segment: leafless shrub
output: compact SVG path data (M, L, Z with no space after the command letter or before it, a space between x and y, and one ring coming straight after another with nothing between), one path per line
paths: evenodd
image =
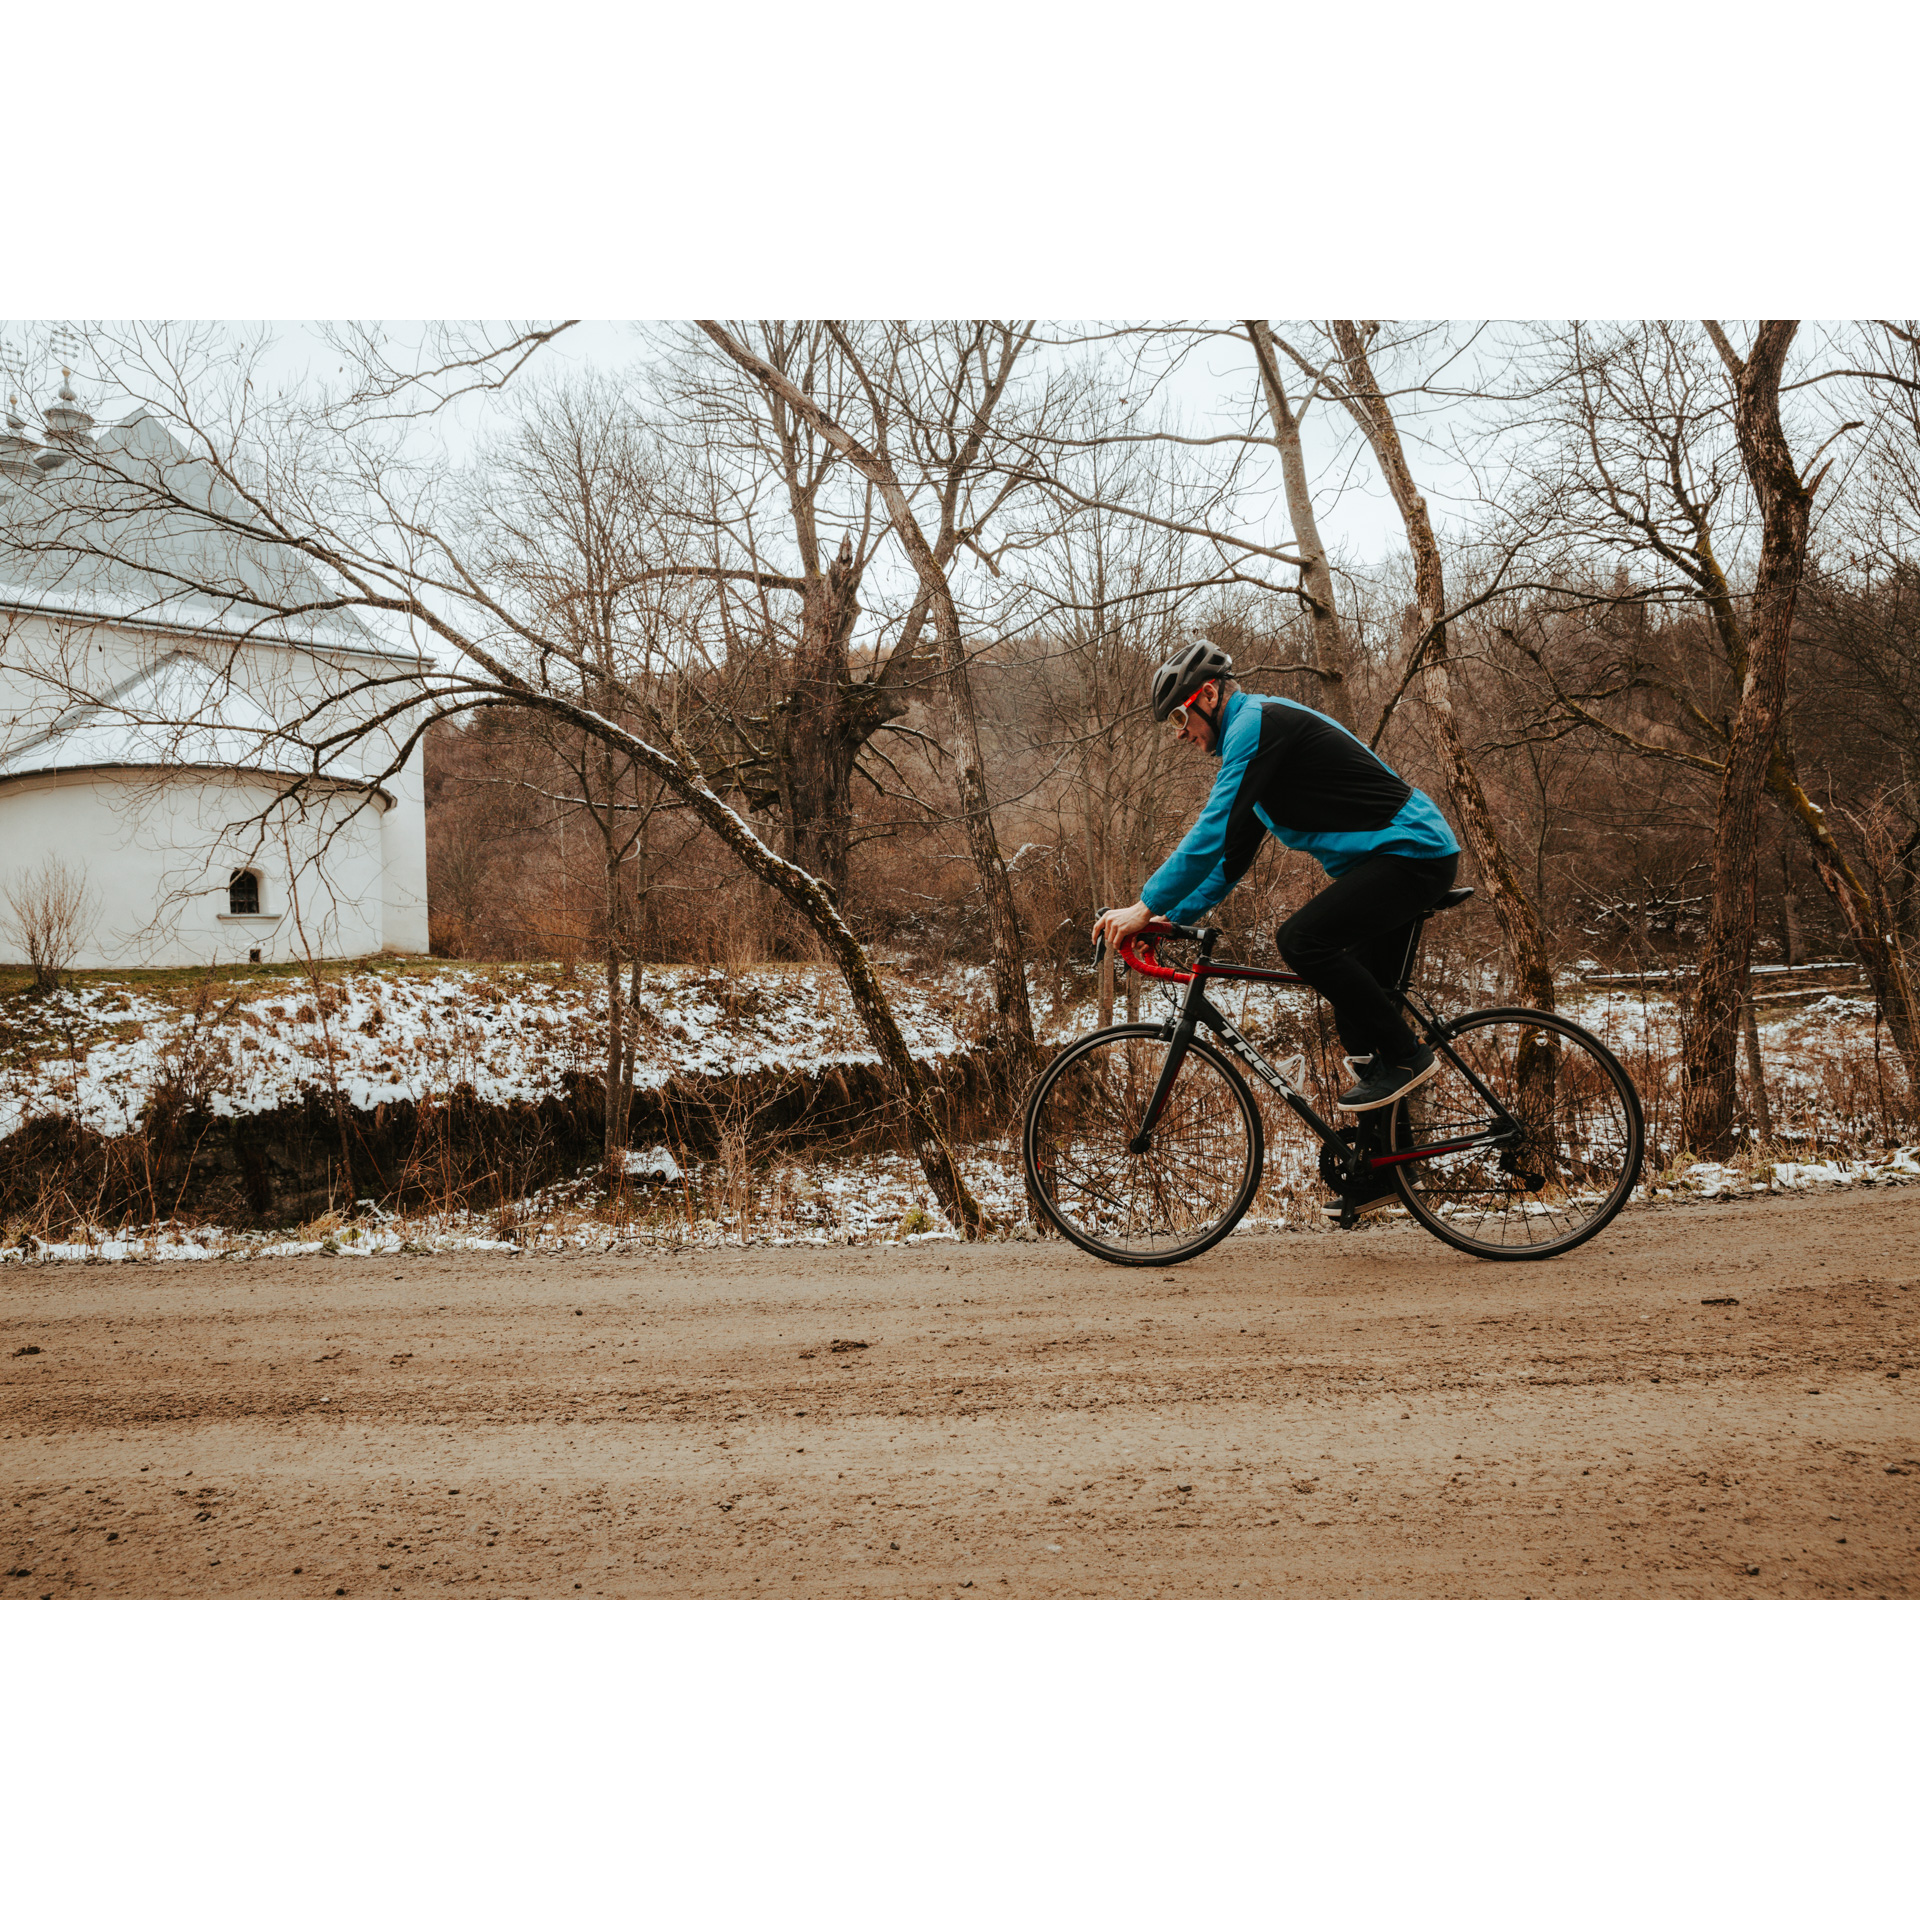
M70 967L90 936L99 914L99 905L87 881L84 865L77 874L56 854L49 851L37 867L21 870L0 886L0 898L5 900L19 948L25 953L38 987L56 989L61 972Z
M230 1027L242 999L239 991L224 997L210 967L207 975L195 983L189 1003L189 1018L172 1032L160 1049L146 1113L149 1130L171 1130L187 1120L203 1124L211 1115L215 1096L232 1092L235 1084L235 1033Z
M688 1184L687 1198L725 1227L731 1225L742 1245L762 1223L765 1192L770 1186L770 1171L799 1131L770 1121L785 1090L729 1075L694 1100L702 1130L711 1136L713 1155Z

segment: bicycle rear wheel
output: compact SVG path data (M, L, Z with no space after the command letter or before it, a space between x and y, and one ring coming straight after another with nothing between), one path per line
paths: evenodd
M1448 1244L1479 1257L1501 1260L1539 1259L1567 1251L1596 1235L1624 1206L1640 1173L1645 1127L1636 1090L1621 1063L1592 1034L1559 1016L1522 1008L1498 1008L1466 1016L1442 1030L1457 1062L1442 1055L1440 1073L1401 1103L1408 1150L1485 1132L1500 1124L1490 1093L1516 1126L1513 1135L1494 1144L1398 1163L1392 1168L1406 1205L1421 1224Z
M1104 1029L1066 1048L1042 1073L1028 1102L1022 1137L1026 1179L1042 1211L1064 1236L1087 1252L1120 1265L1152 1266L1176 1263L1206 1251L1230 1232L1251 1202L1263 1171L1264 1141L1258 1109L1246 1085L1218 1052L1196 1036L1189 1048L1149 1142L1139 1154L1131 1151L1172 1044L1164 1028L1141 1024Z

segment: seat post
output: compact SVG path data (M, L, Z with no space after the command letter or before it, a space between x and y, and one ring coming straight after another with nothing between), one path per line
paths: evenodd
M1419 913L1410 924L1407 944L1398 982L1398 991L1405 995L1410 983L1424 926L1438 913L1461 905L1474 896L1475 889L1471 887L1455 887L1444 894L1433 905Z
M1397 990L1403 994L1407 991L1414 970L1423 929L1426 923L1431 917L1431 912L1422 912L1409 924L1407 941L1397 980Z

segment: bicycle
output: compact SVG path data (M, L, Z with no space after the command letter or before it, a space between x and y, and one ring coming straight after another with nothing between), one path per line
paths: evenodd
M1021 1149L1029 1188L1049 1221L1075 1246L1115 1264L1159 1267L1192 1258L1226 1238L1251 1205L1264 1171L1265 1133L1252 1089L1228 1056L1268 1086L1320 1138L1319 1174L1341 1199L1341 1227L1357 1225L1354 1196L1364 1183L1390 1172L1401 1205L1427 1230L1460 1251L1493 1260L1541 1259L1591 1240L1621 1210L1640 1176L1645 1119L1626 1069L1596 1037L1563 1016L1520 1007L1494 1007L1444 1020L1409 987L1426 921L1472 897L1473 888L1455 888L1411 923L1393 997L1442 1060L1440 1072L1394 1105L1330 1126L1303 1096L1304 1054L1274 1066L1206 996L1210 980L1306 986L1290 971L1216 964L1210 956L1221 929L1156 920L1116 949L1116 958L1140 975L1186 986L1177 1018L1104 1028L1064 1048L1038 1076L1024 1112ZM1198 942L1199 957L1185 970L1160 964L1157 949L1168 940Z

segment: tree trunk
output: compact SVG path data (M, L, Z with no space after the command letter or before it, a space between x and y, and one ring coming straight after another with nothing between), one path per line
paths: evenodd
M621 1137L623 1148L630 1142L630 1127L639 1029L643 962L644 908L648 893L650 809L642 818L636 838L635 884L632 899L632 917L629 956L630 975L625 1016L625 1041L620 1100ZM636 799L640 790L637 775L635 782Z
M845 901L852 812L851 783L854 759L871 728L849 728L846 695L849 685L849 640L860 609L851 538L844 535L840 550L824 574L810 571L803 591L800 642L793 659L788 691L775 720L773 751L781 791L786 856L823 881L838 900Z
M1791 624L1805 550L1812 492L1800 482L1779 418L1779 384L1785 356L1798 322L1762 321L1751 353L1742 364L1715 325L1708 323L1733 377L1735 429L1746 471L1762 511L1762 543L1746 632L1747 671L1730 732L1728 757L1716 809L1711 907L1702 953L1694 1008L1683 1045L1683 1144L1695 1154L1723 1158L1731 1146L1735 1090L1736 1028L1748 987L1756 906L1758 803L1772 767L1785 699Z
M986 904L991 938L991 967L996 1004L1014 1086L1019 1090L1039 1067L1039 1051L1024 970L1023 944L1009 877L997 842L986 784L977 716L959 628L958 612L943 574L937 572L926 583L935 596L935 628L940 641L948 691L958 723L957 788L970 850ZM933 559L923 540L918 543L929 567Z
M1785 964L1790 967L1800 965L1804 952L1804 944L1800 925L1797 884L1792 869L1791 848L1783 838L1780 850L1781 878L1781 944Z
M624 1171L626 1132L621 1105L621 1091L626 1072L623 1051L626 1023L621 991L621 955L616 941L609 935L604 960L604 970L607 993L607 1025L604 1088L604 1122L603 1139L606 1174L610 1189L618 1183Z
M1353 732L1355 726L1345 633L1339 619L1332 576L1318 527L1301 444L1298 419L1289 406L1267 321L1245 322L1256 355L1280 461L1288 509L1296 544L1305 562L1300 573L1300 586L1309 603L1314 662L1319 682L1319 704L1337 723Z
M625 1013L626 1041L622 1066L619 1110L622 1151L630 1145L630 1128L641 1000L642 963L636 940L630 963L630 976Z
M1869 979L1878 1009L1893 1037L1912 1089L1920 1089L1920 1001L1899 933L1854 870L1817 805L1798 782L1791 749L1778 740L1768 770L1768 788L1803 828L1817 877L1839 911L1856 954Z
M594 810L605 838L604 883L605 942L602 964L607 996L603 1088L603 1166L610 1193L623 1179L626 1142L620 1107L625 1029L620 989L621 960L620 859L616 833L618 790L611 778L606 786L606 811L604 817ZM612 759L602 748L603 762Z
M1742 1003L1742 1023L1748 1067L1750 1105L1753 1123L1749 1136L1750 1149L1756 1136L1764 1151L1772 1152L1773 1135L1768 1096L1752 998L1750 994Z
M1425 501L1415 488L1390 408L1377 386L1359 330L1350 319L1331 323L1346 375L1349 406L1365 431L1403 519L1414 564L1420 623L1425 645L1424 690L1438 726L1448 768L1449 794L1462 835L1477 864L1480 883L1496 913L1520 999L1546 1012L1556 1004L1551 967L1537 906L1526 894L1498 832L1476 770L1457 728L1451 698L1442 560Z

